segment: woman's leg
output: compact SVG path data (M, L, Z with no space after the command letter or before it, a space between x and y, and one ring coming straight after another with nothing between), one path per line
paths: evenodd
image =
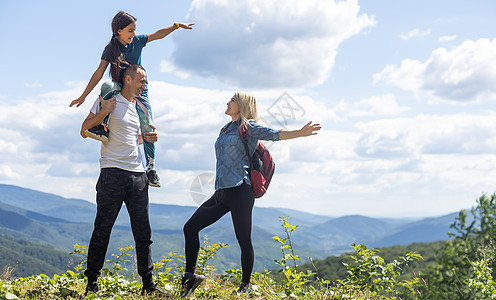
M204 228L214 223L227 213L229 209L224 203L223 205L224 190L217 190L212 197L202 204L195 212L186 223L183 228L185 239L185 245L186 265L185 272L193 272L195 271L198 254L200 246L199 239L199 232Z
M252 189L250 185L244 183L240 186L232 189L226 189L226 202L230 207L235 233L241 250L242 280L243 283L250 283L251 273L253 269L254 261L254 254L251 237L252 223L252 212L254 204L254 197Z

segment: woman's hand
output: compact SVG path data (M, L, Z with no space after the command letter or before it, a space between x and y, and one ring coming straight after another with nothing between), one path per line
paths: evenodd
M320 124L312 124L312 121L309 122L300 129L300 137L310 136L312 135L316 135L317 133L321 128Z
M279 139L282 140L292 139L296 138L309 136L314 135L318 134L317 133L321 128L320 124L314 124L313 125L311 121L310 122L303 126L301 129L297 130L291 130L289 131L285 130L281 130L279 134Z

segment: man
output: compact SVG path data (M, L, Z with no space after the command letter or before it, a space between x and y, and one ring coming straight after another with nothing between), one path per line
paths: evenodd
M95 103L82 125L81 135L86 138L85 131L101 123L105 116L111 112L109 122L109 140L107 144L102 143L100 163L101 171L96 187L97 193L97 214L95 219L94 228L88 250L86 277L89 278L85 293L98 291L97 279L103 266L112 228L124 201L130 217L131 226L136 246L138 274L142 277L143 285L142 294L151 293L165 294L165 292L159 289L153 281L152 274L153 266L151 256L151 229L149 221L148 208L149 201L148 194L148 180L143 164L139 145L143 138L150 142L157 142L158 134L153 126L154 131L139 135L140 123L135 99L146 86L146 74L144 68L138 65L130 65L123 71L121 92L109 100L104 100L100 97ZM99 100L103 107L98 111Z

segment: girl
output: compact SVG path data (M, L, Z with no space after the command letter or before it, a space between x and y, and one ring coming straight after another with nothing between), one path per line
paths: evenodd
M321 128L319 124L308 123L299 130L286 131L267 128L257 124L257 107L255 98L249 93L237 92L227 104L226 112L233 120L222 128L215 144L216 160L216 168L215 191L214 195L200 206L184 226L186 263L185 273L182 278L182 296L187 297L204 280L204 276L194 274L199 250L199 231L214 223L230 211L236 236L241 249L242 281L237 293L247 293L250 289L250 279L254 261L254 254L251 239L252 217L252 211L254 203L254 196L249 176L249 158L246 154L244 146L238 131L239 127L247 125L249 151L253 154L259 140L271 140L275 141L315 135Z
M89 82L81 96L70 103L70 107L74 106L79 107L101 79L108 65L110 64L110 75L114 83L106 84L102 85L101 97L110 98L114 94L119 92L121 86L115 83L121 82L122 70L129 64L137 64L141 66L141 55L143 47L148 43L152 41L164 38L172 32L179 28L192 29L193 23L175 23L168 27L163 28L151 34L145 35L136 35L137 19L126 12L120 11L114 17L112 21L112 38L105 48L101 57L100 63L97 69L91 77ZM151 108L148 99L148 90L146 88L137 99L137 109L140 116L141 127L143 132L149 132L153 131L153 125L151 125L152 115ZM147 166L147 175L150 186L160 187L159 178L155 170L155 144L145 141L143 142ZM87 136L103 141L108 140L108 130L104 124L90 129L85 132Z

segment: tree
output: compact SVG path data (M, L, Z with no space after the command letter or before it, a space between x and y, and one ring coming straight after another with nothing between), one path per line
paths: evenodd
M431 268L430 272L425 278L426 284L421 291L424 299L459 299L463 300L472 299L479 299L483 298L480 291L476 289L470 284L474 279L474 274L473 263L480 260L481 254L487 246L491 244L493 237L496 237L496 193L489 196L485 194L477 199L477 205L470 210L470 214L465 210L461 210L453 223L450 227L454 231L449 233L451 239L442 247L436 256L437 265ZM491 261L490 269L495 270L494 261ZM494 279L495 272L493 271L491 275Z

